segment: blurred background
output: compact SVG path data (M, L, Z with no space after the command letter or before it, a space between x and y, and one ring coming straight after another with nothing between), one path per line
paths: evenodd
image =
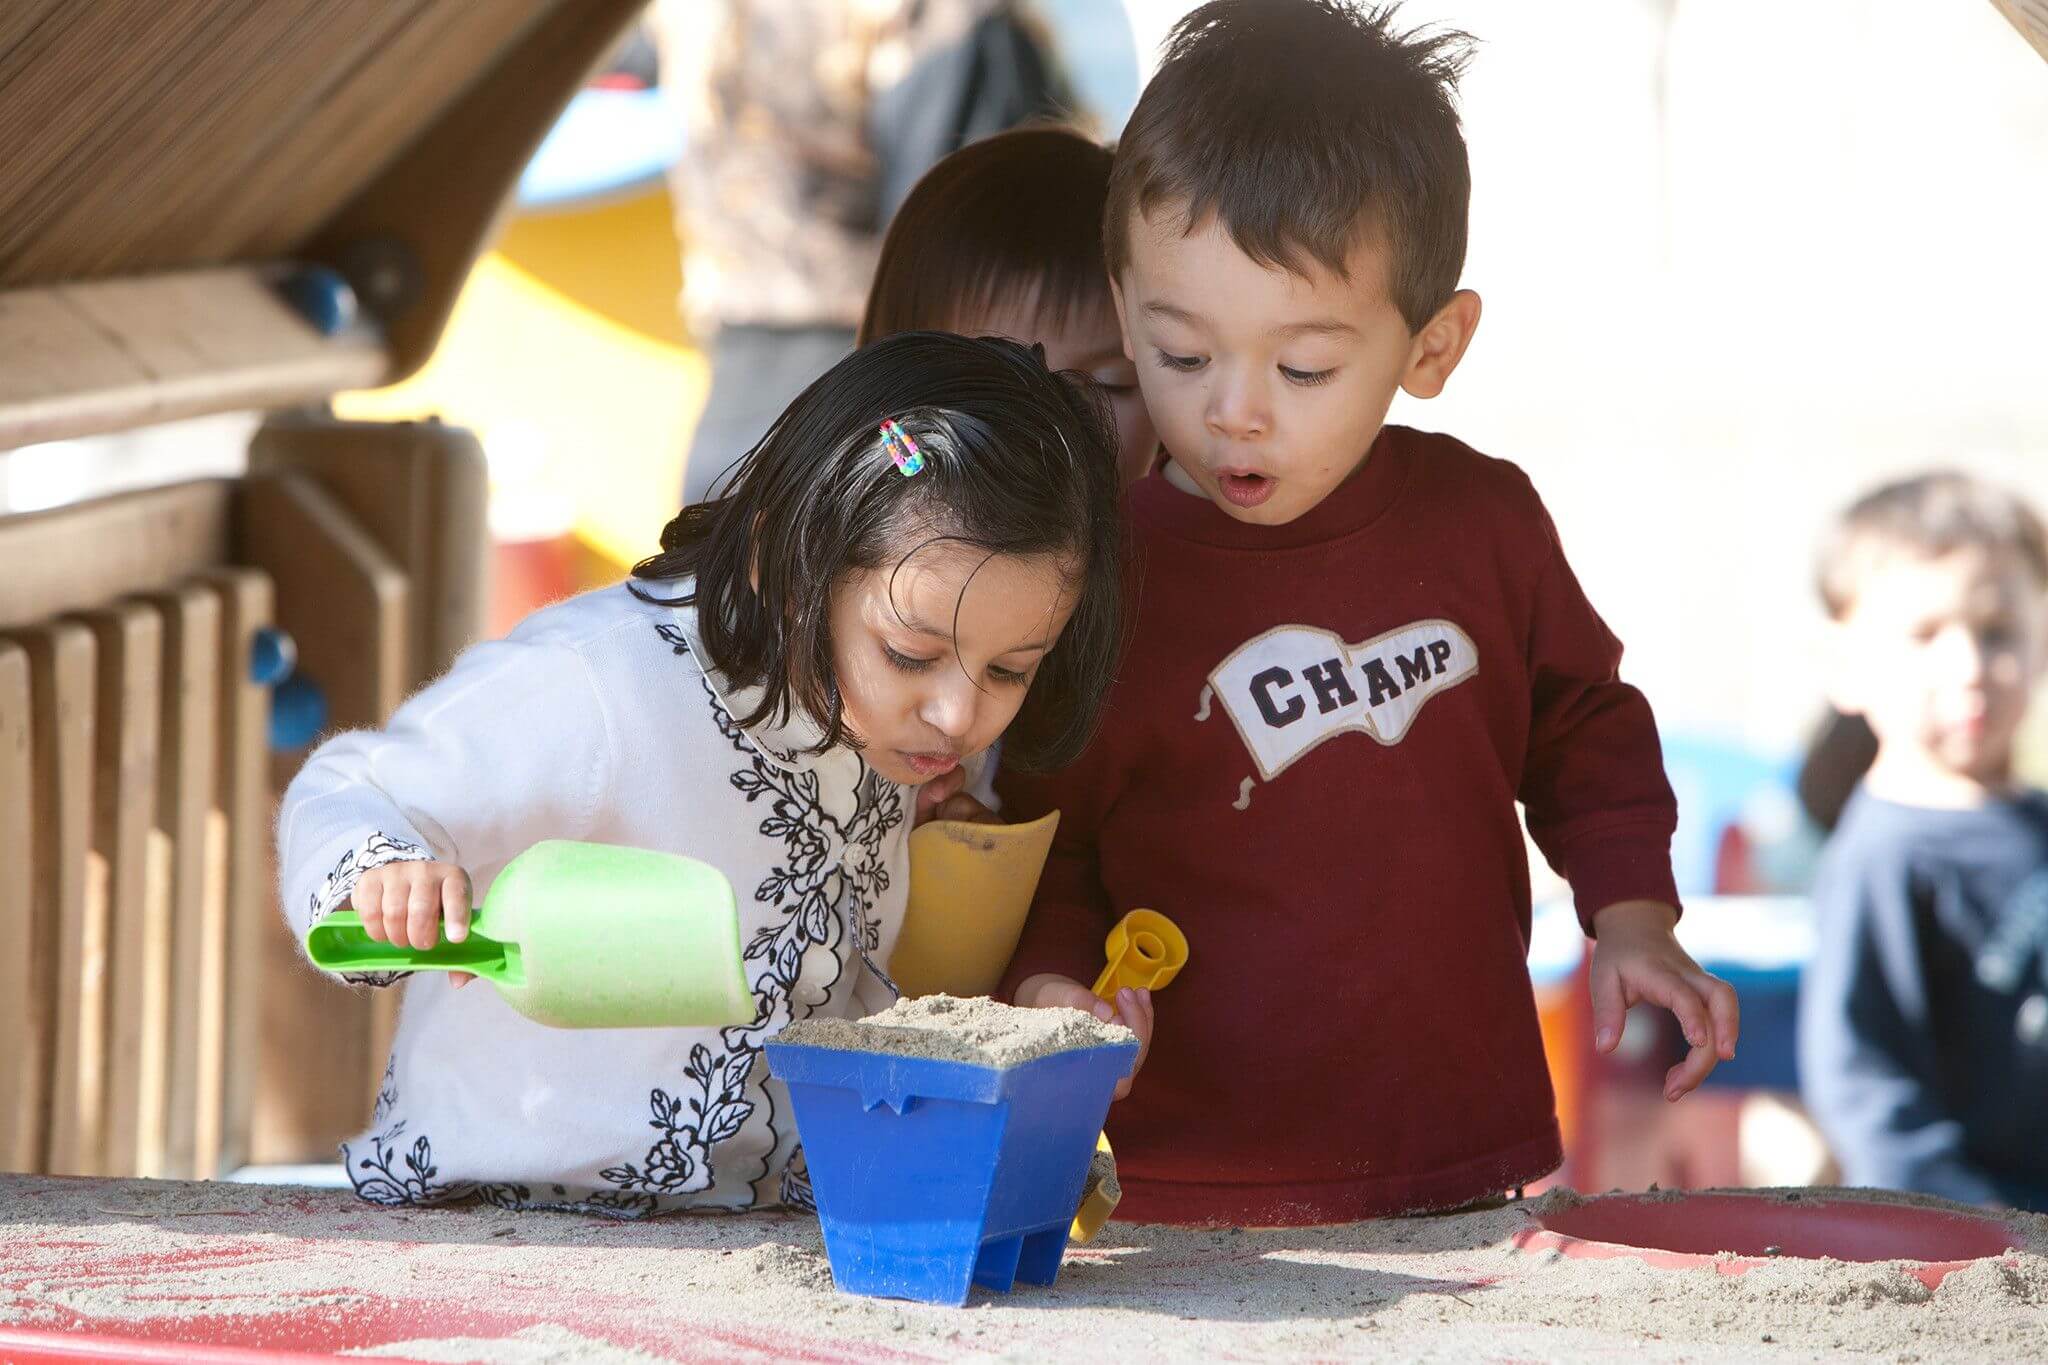
M1398 399L1393 420L1449 432L1528 469L1552 510L1586 588L1630 650L1624 670L1656 706L1683 817L1676 851L1690 948L1745 992L1745 1046L1704 1095L1671 1111L1656 1095L1668 1041L1646 1024L1632 1028L1622 1056L1596 1063L1585 1049L1583 941L1554 884L1544 888L1532 954L1572 1155L1559 1178L1585 1188L1825 1180L1830 1158L1793 1099L1792 1002L1812 931L1800 896L1820 834L1794 797L1795 774L1821 715L1820 614L1809 581L1821 526L1854 495L1885 476L1942 464L1988 476L2048 506L2048 173L2048 67L1996 5L1981 2L1897 8L1846 0L1592 0L1561 7L1492 0L1409 0L1402 17L1460 28L1480 39L1461 99L1476 184L1466 282L1485 298L1484 326L1448 394L1428 404ZM512 205L462 285L432 358L401 384L336 394L333 414L369 422L435 418L476 433L488 475L489 588L481 629L495 635L544 601L621 576L674 513L709 387L708 325L684 305L692 219L678 192L707 148L703 105L717 43L656 6L576 95L518 178ZM0 454L0 514L33 513L175 478L240 475L262 414L251 411L23 445ZM1018 6L1069 87L1078 121L1114 140L1181 0L1037 0ZM305 1132L248 1154L262 1165L318 1157ZM2025 762L2038 780L2048 745L2030 738ZM886 87L887 61L870 53L869 84Z

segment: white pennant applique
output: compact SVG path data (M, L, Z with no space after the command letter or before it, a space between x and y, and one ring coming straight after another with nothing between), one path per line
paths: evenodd
M1460 627L1443 619L1418 621L1354 645L1329 631L1301 625L1276 627L1242 644L1209 674L1208 682L1256 761L1263 780L1271 780L1310 749L1342 732L1359 730L1383 745L1399 744L1428 700L1474 675L1478 669L1476 646Z

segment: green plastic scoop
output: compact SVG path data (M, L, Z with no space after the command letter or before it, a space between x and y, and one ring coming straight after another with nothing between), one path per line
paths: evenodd
M505 865L473 918L467 939L422 950L372 940L354 910L335 911L312 927L305 940L312 963L330 971L465 971L489 981L515 1010L543 1024L563 1028L704 1027L751 1023L757 1011L744 975L736 904L728 879L709 865L683 856L619 846L554 840L537 843Z

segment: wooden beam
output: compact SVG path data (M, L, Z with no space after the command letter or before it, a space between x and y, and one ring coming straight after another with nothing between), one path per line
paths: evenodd
M1993 0L1994 4L2044 59L2048 59L2048 0Z
M324 337L282 301L263 267L240 266L0 291L0 448L125 429L208 413L281 407L388 382L392 375L383 341L367 327Z
M59 614L96 608L121 597L156 589L225 562L229 558L231 484L224 480L205 480L128 493L47 511L0 518L0 628L28 625Z
M308 254L315 259L333 259L355 241L386 237L407 244L416 254L424 289L422 297L389 323L395 380L415 372L431 354L472 264L488 240L524 166L579 87L643 9L646 0L581 0L558 4L528 30L482 79L318 233ZM420 212L422 202L436 206L431 217Z

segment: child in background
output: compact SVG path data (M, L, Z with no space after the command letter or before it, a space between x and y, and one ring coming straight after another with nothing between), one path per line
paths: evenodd
M1150 472L1157 457L1157 437L1139 394L1134 363L1124 354L1102 250L1101 225L1112 159L1109 150L1064 126L1036 126L992 136L950 154L922 176L895 216L884 241L859 333L861 343L909 330L944 330L970 335L996 335L1044 347L1051 368L1086 373L1110 399L1118 428L1118 468L1126 486Z
M1109 150L1068 127L1041 125L994 135L946 156L919 180L890 224L858 334L862 344L903 331L941 330L970 335L996 335L1043 348L1052 369L1085 373L1109 399L1117 430L1117 473L1124 487L1151 472L1158 456L1158 437L1146 412L1132 361L1124 353L1103 255L1101 225L1112 158ZM992 785L1001 763L998 744L969 784L965 770L933 783L925 792L939 818L987 822L1000 804ZM1133 1018L1132 1025L1144 1032L1148 1021Z
M903 915L907 844L919 790L1008 734L1008 762L1020 771L1071 759L1091 733L1120 642L1123 582L1111 429L1098 398L1014 343L910 332L861 349L809 386L747 457L727 498L683 509L630 581L538 611L503 640L475 646L378 730L342 734L322 746L288 789L279 821L283 902L295 934L351 902L371 937L423 947L466 937L470 910L508 860L543 838L583 839L687 854L719 868L736 889L756 1019L725 1029L557 1030L524 1019L494 993L428 975L409 986L372 1132L343 1146L345 1168L362 1198L397 1205L480 1197L495 1204L639 1215L690 1207L740 1209L810 1201L786 1094L761 1061L761 1044L794 1019L863 1016L894 999L886 964Z
M1833 699L1841 712L1867 720L1878 741L1877 756L1834 831L1813 888L1820 941L1801 988L1800 1069L1803 1094L1842 1166L1845 1181L2048 1213L2048 944L2048 795L2022 788L2012 774L2015 737L2048 658L2048 543L2034 513L2014 496L1958 474L1934 474L1882 487L1847 509L1820 559L1820 587L1839 653Z
M1555 1169L1561 1145L1526 960L1531 908L1518 799L1540 847L1571 883L1589 935L1597 1046L1614 1047L1628 1006L1642 1000L1674 1010L1692 1048L1665 1083L1675 1100L1735 1048L1735 997L1677 946L1669 842L1676 816L1648 703L1617 677L1620 647L1580 591L1543 506L1522 472L1447 438L1383 424L1396 389L1431 398L1448 382L1479 320L1478 296L1460 289L1470 177L1450 90L1463 59L1461 39L1397 34L1387 13L1333 0L1218 0L1181 21L1115 152L1104 237L1123 335L1169 463L1128 495L1144 566L1135 635L1097 740L1080 763L1044 781L1009 773L999 786L1012 819L1061 809L1060 832L1008 980L1019 1004L1083 1004L1114 917L1141 905L1166 913L1187 932L1191 961L1160 1001L1148 1068L1109 1119L1127 1216L1140 1221L1289 1224L1444 1208L1500 1194Z

